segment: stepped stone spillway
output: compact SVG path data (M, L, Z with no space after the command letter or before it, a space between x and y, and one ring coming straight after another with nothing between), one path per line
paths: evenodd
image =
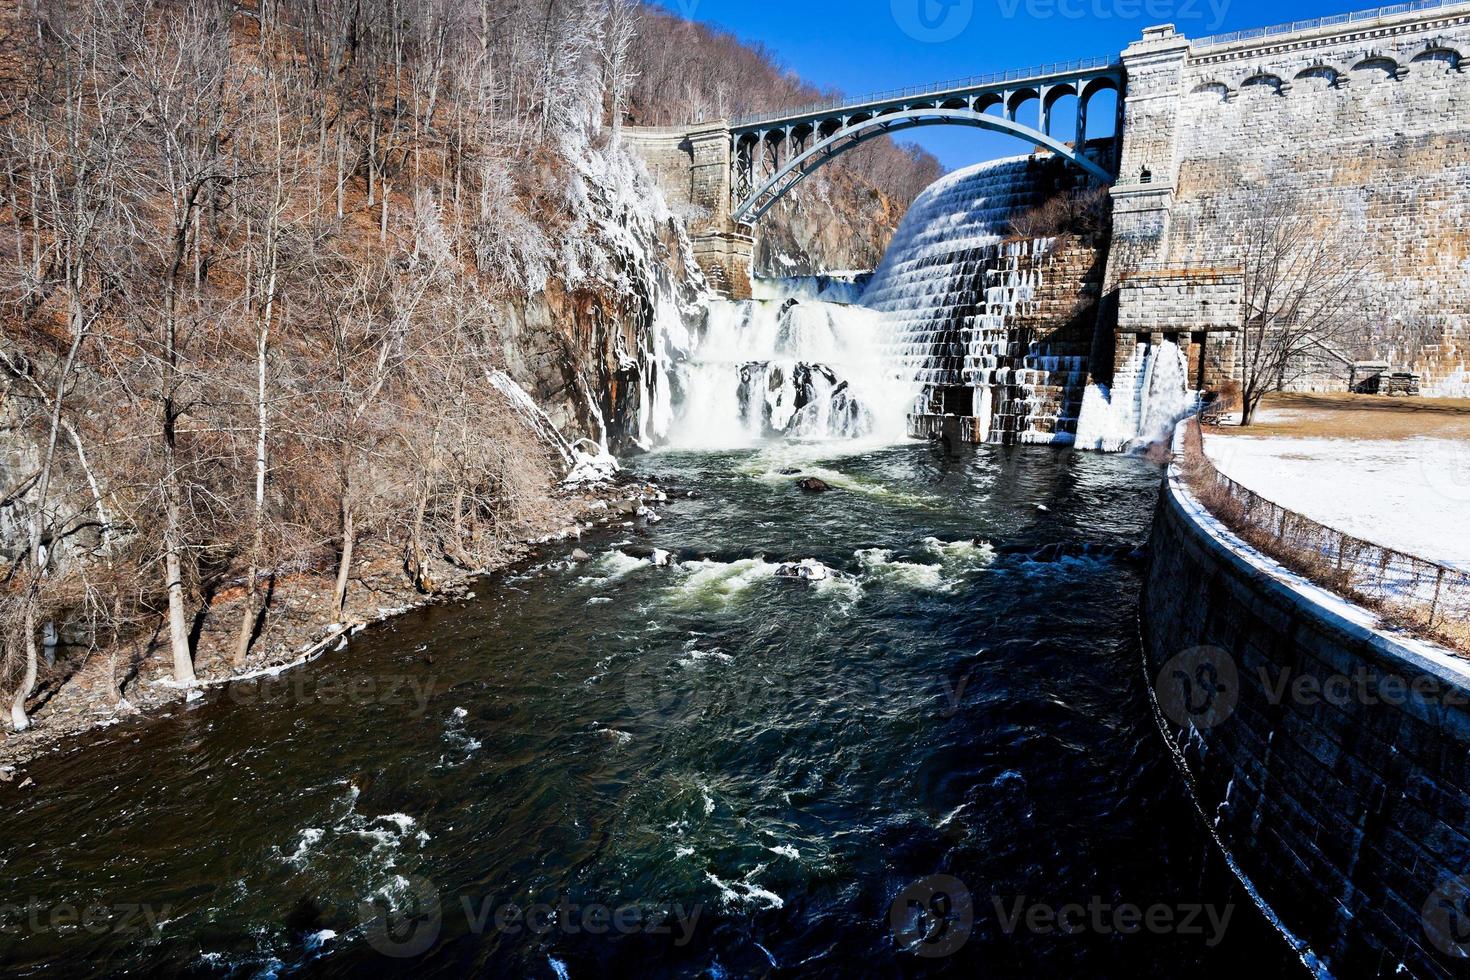
M1071 442L1085 390L1102 261L1094 249L1049 239L1008 238L1012 219L1041 202L1049 175L1047 163L1029 155L958 170L930 186L911 207L863 298L864 304L883 313L892 360L906 368L923 388L911 410L908 432L916 437L947 435L975 442Z

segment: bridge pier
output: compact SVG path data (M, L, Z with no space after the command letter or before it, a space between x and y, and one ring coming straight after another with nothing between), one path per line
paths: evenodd
M736 224L731 215L732 137L730 125L722 120L689 127L667 128L623 127L623 138L627 146L639 154L672 208L688 215L687 223L695 260L716 292L729 299L746 299L751 296L751 264L755 242L748 229Z
M722 296L733 299L748 299L751 295L751 265L754 249L754 238L748 231L735 223L731 216L732 138L730 125L723 120L690 129L687 137L691 162L691 202L708 216L691 223L690 232L695 258L714 289Z

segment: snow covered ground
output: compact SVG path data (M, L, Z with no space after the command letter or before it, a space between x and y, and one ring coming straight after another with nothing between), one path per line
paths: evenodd
M1272 436L1223 436L1206 433L1205 448L1221 472L1272 501L1332 527L1377 544L1470 570L1470 441L1428 437L1392 440L1361 440Z

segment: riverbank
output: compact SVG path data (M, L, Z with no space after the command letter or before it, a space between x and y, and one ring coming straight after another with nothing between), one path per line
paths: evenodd
M334 587L327 572L282 576L269 589L267 610L245 663L234 665L230 657L243 609L241 587L218 593L195 618L195 667L200 686L188 690L173 683L166 642L158 632L111 649L90 651L69 658L64 650L54 663L43 664L37 690L29 704L32 726L23 732L6 731L0 742L0 788L29 789L35 785L25 769L41 756L69 749L81 735L134 718L165 714L198 698L200 691L262 676L275 676L341 649L361 630L425 606L472 596L475 581L530 557L540 545L571 540L598 529L634 525L667 497L653 481L624 478L603 484L564 490L547 499L537 518L481 568L447 570L431 594L419 593L404 574L401 555L371 547L363 548L352 572L345 616L326 616Z

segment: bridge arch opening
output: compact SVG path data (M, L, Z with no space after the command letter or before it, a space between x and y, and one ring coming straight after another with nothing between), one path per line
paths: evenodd
M1080 147L1088 140L1103 138L1116 138L1119 129L1118 120L1120 91L1117 80L1106 76L1090 80L1084 85L1079 96L1080 112L1076 142Z
M1069 84L1050 89L1043 103L1043 131L1050 136L1064 142L1078 145L1077 134L1078 134L1082 102L1075 88Z
M1284 84L1282 79L1276 75L1268 73L1258 73L1244 80L1241 85L1242 94L1257 94L1265 92L1276 95L1282 94Z
M1034 88L1024 88L1011 93L1006 105L1006 117L1014 121L1020 121L1024 119L1039 118L1038 114L1040 107L1040 93ZM1036 107L1026 111L1032 102L1038 103Z
M976 98L972 110L980 114L989 114L1003 119L1005 115L1004 97L998 93L987 93Z

